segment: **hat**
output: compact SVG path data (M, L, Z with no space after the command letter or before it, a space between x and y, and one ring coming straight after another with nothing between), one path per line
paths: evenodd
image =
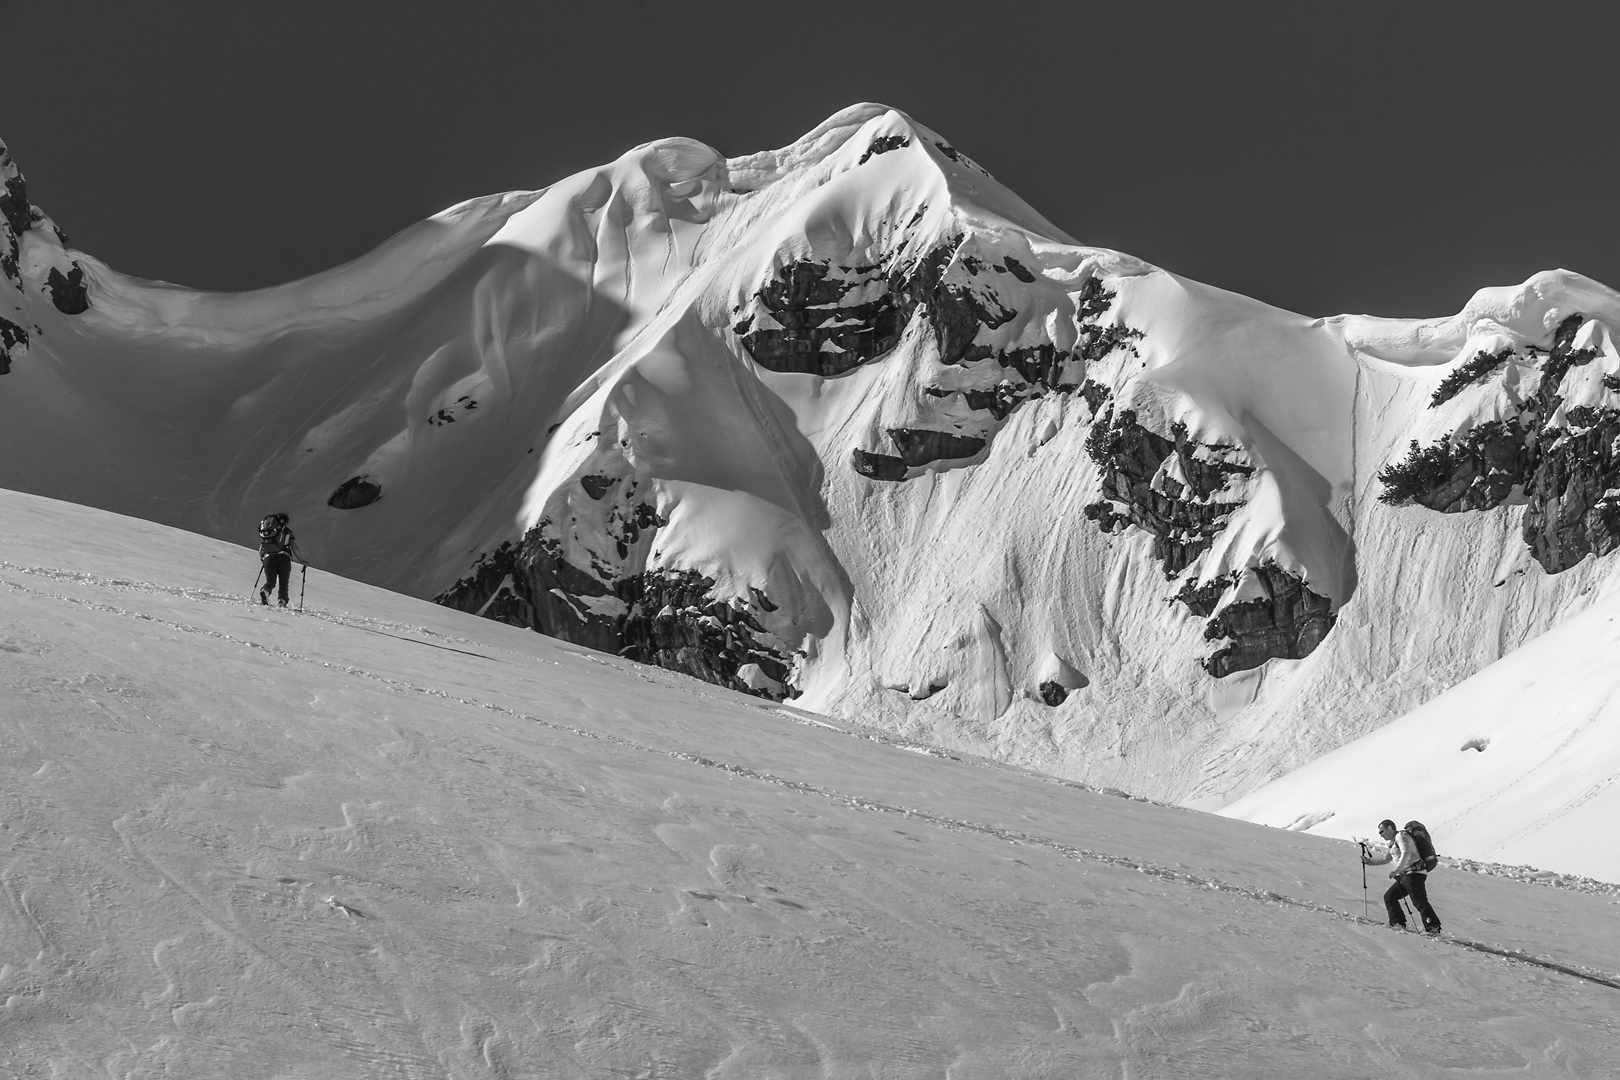
M1390 819L1385 819L1379 823L1378 830L1381 832L1385 826L1392 828L1396 828L1396 825L1394 821Z

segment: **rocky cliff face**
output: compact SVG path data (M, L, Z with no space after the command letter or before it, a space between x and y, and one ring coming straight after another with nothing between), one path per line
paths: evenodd
M1482 352L1448 376L1431 398L1430 408L1438 408L1470 386L1479 386L1511 364L1535 381L1533 392L1520 396L1521 380L1502 377L1485 388L1505 400L1506 417L1477 423L1426 447L1413 440L1406 458L1381 470L1382 500L1393 505L1415 504L1445 513L1494 509L1512 498L1525 503L1522 534L1531 556L1549 574L1568 570L1589 555L1605 556L1620 546L1620 454L1615 450L1620 433L1620 375L1600 371L1594 380L1585 370L1602 355L1588 332L1585 346L1577 346L1589 316L1578 312L1567 315L1555 330L1551 346Z

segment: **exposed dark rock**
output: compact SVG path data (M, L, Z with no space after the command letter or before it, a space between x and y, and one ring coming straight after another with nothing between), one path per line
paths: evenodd
M1041 700L1047 705L1053 707L1061 705L1066 699L1069 693L1068 688L1055 681L1047 681L1040 684L1038 690Z
M1225 592L1240 579L1241 574L1231 574L1216 577L1201 587L1194 580L1188 580L1173 598L1181 603L1197 616L1206 618L1213 613Z
M0 376L9 373L13 358L28 348L29 336L24 328L4 317L0 317Z
M972 458L985 447L985 439L945 432L919 429L889 429L888 434L900 452L900 458L905 467L918 467L935 461Z
M924 391L927 395L938 398L944 398L957 393L971 410L989 412L998 420L1003 420L1020 404L1029 397L1025 389L1008 381L1004 381L993 388L986 390L967 389L958 391L937 387L927 387Z
M1028 383L1034 387L1064 393L1071 392L1078 388L1075 384L1064 382L1062 375L1064 366L1069 359L1069 354L1060 351L1049 343L1031 347L1007 349L996 355L1001 366L1014 370Z
M907 470L905 462L898 457L870 452L857 448L853 452L853 467L857 473L870 479L889 481L900 481L905 479Z
M653 506L641 501L629 513L622 513L616 508L609 515L609 534L613 534L613 525L618 525L619 531L615 541L618 554L621 559L628 557L629 548L638 542L642 532L659 526L663 523Z
M478 402L468 395L463 395L450 405L440 409L427 418L427 424L434 426L442 426L456 422L455 412L470 413L478 408Z
M1542 364L1542 377L1537 397L1540 405L1539 413L1543 420L1550 418L1557 405L1562 399L1559 389L1564 376L1569 369L1587 364L1598 357L1596 348L1573 349L1573 340L1585 320L1582 314L1572 314L1563 320L1555 333L1554 343Z
M619 647L616 619L595 614L575 598L607 596L610 591L598 578L564 560L555 541L545 536L546 520L529 532L519 544L505 542L493 552L482 555L470 574L434 599L436 603L477 614L484 614L588 647L611 652ZM504 587L512 597L489 609Z
M998 422L1004 420L1023 402L1051 393L1071 393L1078 389L1078 373L1068 375L1072 359L1101 359L1117 348L1133 349L1142 332L1122 324L1101 324L1116 298L1099 277L1086 280L1078 295L1078 339L1073 353L1048 343L1000 349L979 341L981 332L1002 327L1018 315L1003 303L986 271L1003 269L1025 283L1035 281L1035 274L1013 258L1003 256L1005 267L991 267L964 249L965 237L954 237L906 265L885 272L875 265L844 266L810 260L791 262L755 294L756 310L738 309L732 329L755 362L770 370L834 377L891 352L919 310L934 335L942 365L966 366L990 359L1018 376L990 389L926 388L925 393L939 398L959 393L970 409L989 411ZM858 448L853 456L856 472L873 479L902 480L907 467L938 460L972 458L983 445L969 449L966 442L943 446L939 438L973 440L977 437L925 433L893 435L901 450L899 458Z
M1093 275L1083 283L1076 299L1077 317L1081 323L1096 325L1103 315L1111 308L1116 296L1114 292L1108 289L1101 278Z
M1104 385L1088 378L1079 388L1078 392L1082 399L1086 401L1091 410L1093 417L1100 415L1104 406L1112 396L1111 391Z
M1384 488L1378 498L1387 504L1400 505L1414 503L1446 513L1494 508L1502 503L1517 485L1527 482L1535 466L1535 456L1529 435L1516 418L1508 421L1487 421L1470 430L1460 444L1445 440L1430 447L1422 447L1413 439L1406 458L1381 470L1378 477Z
M1529 349L1529 356L1540 361L1541 377L1537 392L1522 404L1518 417L1481 423L1459 438L1453 436L1426 448L1413 441L1405 459L1380 471L1381 501L1395 505L1415 504L1446 513L1490 509L1500 505L1519 487L1527 501L1522 535L1533 557L1550 574L1570 569L1588 555L1604 556L1620 547L1620 495L1620 459L1614 448L1620 433L1620 410L1608 407L1568 407L1559 426L1550 426L1565 404L1560 385L1568 371L1591 362L1598 356L1596 348L1574 349L1574 340L1585 318L1573 313L1559 324L1550 350ZM1474 380L1487 376L1509 358L1509 352L1479 355L1442 383L1442 391L1456 378L1452 393ZM1611 391L1620 391L1620 377L1605 375L1602 384ZM1437 390L1434 403L1445 400Z
M950 280L952 263L964 239L956 236L911 264L885 273L877 266L834 267L831 263L801 260L786 265L756 295L763 315L739 314L733 329L755 361L769 370L835 376L885 355L896 346L916 310L921 308L936 337L943 364L952 365L987 358L993 350L974 341L982 328L996 329L1015 317L988 288L972 288L968 282L985 268L976 260L963 255L956 268L965 281Z
M1142 426L1133 410L1122 410L1116 418L1110 406L1088 435L1087 451L1101 467L1105 500L1085 507L1084 514L1106 532L1135 525L1154 535L1154 553L1170 578L1182 572L1207 550L1242 503L1218 498L1233 476L1248 477L1255 471L1241 448L1219 443L1198 443L1190 438L1183 424L1174 424L1168 439ZM1257 666L1272 658L1300 658L1312 652L1336 621L1330 600L1307 589L1302 580L1270 562L1262 566L1219 576L1202 586L1187 580L1173 598L1195 616L1207 619L1206 639L1228 639L1228 643L1202 664L1216 679ZM1221 600L1246 574L1254 574L1261 596L1232 603L1216 614ZM1108 399L1105 391L1086 396L1099 404Z
M988 176L988 172L953 146L944 142L935 142L935 146L947 157L965 166L976 170Z
M1143 331L1121 324L1095 325L1083 330L1077 349L1079 356L1088 363L1100 360L1117 349L1132 347L1131 343L1143 337Z
M1452 398L1468 386L1483 380L1506 363L1514 354L1513 348L1505 348L1493 354L1482 351L1447 375L1431 397L1430 407L1434 408Z
M1301 579L1270 563L1246 570L1256 578L1261 594L1253 599L1234 601L1208 622L1205 632L1206 640L1226 639L1228 643L1202 662L1206 672L1217 678L1257 667L1272 658L1301 659L1313 652L1332 628L1336 619L1329 599L1312 592Z
M620 655L687 674L702 680L760 696L776 696L748 686L739 679L739 669L752 662L770 679L784 685L790 675L787 663L762 645L755 636L765 632L745 604L713 599L714 581L694 571L648 571L621 582L617 593L629 606L622 623Z
M1620 492L1620 461L1615 452L1616 439L1620 439L1620 413L1613 409L1572 408L1566 416L1566 429L1543 445L1538 465L1528 487L1530 497L1523 524L1523 535L1532 555L1549 574L1572 568L1588 554L1603 556L1620 547L1620 497L1610 493Z
M1085 443L1089 454L1101 468L1105 501L1088 505L1083 512L1106 532L1131 524L1149 531L1154 537L1154 553L1170 578L1181 572L1209 547L1229 516L1243 504L1214 498L1226 487L1230 475L1249 476L1254 472L1239 448L1222 444L1200 444L1190 439L1184 425L1174 424L1170 440L1140 425L1134 410L1124 410L1114 417L1111 410L1093 428ZM1173 457L1186 483L1165 476L1156 490L1153 480Z
M30 229L34 221L31 205L27 198L25 178L16 169L9 151L0 142L0 173L6 174L0 186L0 216L9 226L13 234L19 236Z
M909 136L896 134L874 138L870 143L857 164L863 164L872 157L908 146L911 141Z
M34 220L33 209L27 199L25 179L17 168L5 144L0 141L0 273L20 291L22 284L18 263L20 252L19 237L32 227ZM14 354L13 349L0 350L0 364L7 364Z
M1002 259L1008 271L1021 281L1033 284L1037 276L1012 257L1008 256Z
M70 271L65 275L57 268L52 268L47 278L46 285L53 303L65 315L79 315L90 308L83 267L75 260Z
M786 266L755 295L773 326L758 325L761 320L753 315L740 319L733 328L754 360L771 371L837 376L891 351L898 343L914 307L914 301L893 279L870 266L840 268L836 275L831 264L800 260ZM870 298L844 303L851 293Z
M738 673L752 663L769 679L784 685L789 677L789 660L761 640L767 636L754 612L775 610L764 594L754 589L752 603L713 597L714 581L693 571L647 571L605 581L563 559L560 546L547 535L552 523L544 519L516 545L509 541L481 557L470 574L433 599L438 603L590 647L678 671L746 693L775 698L796 695L786 686L781 692L749 686ZM622 524L633 544L639 530L663 525L652 508L642 502ZM589 605L583 599L610 597L620 603Z
M347 510L357 509L374 503L381 497L382 489L378 483L366 476L357 476L344 481L329 498L328 505L336 509Z
M994 354L991 346L975 343L981 327L993 330L1011 321L1018 313L1005 307L994 293L970 287L967 283L947 280L946 272L955 244L940 246L922 261L911 282L934 330L942 364L955 365L986 358ZM961 268L970 279L978 272L976 261L964 259Z
M594 500L599 500L617 485L618 480L614 478L600 475L588 475L581 478L580 483L589 496Z

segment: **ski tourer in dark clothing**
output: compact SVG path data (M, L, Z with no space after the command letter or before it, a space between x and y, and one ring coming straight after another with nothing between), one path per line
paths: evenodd
M267 515L260 523L260 555L265 581L259 593L260 604L269 605L269 596L273 589L277 590L279 606L286 607L289 601L288 592L292 561L296 556L301 564L307 565L297 547L296 540L289 526L290 519L285 513Z
M1391 926L1407 929L1407 922L1400 901L1408 896L1422 920L1425 932L1435 934L1440 933L1441 923L1427 898L1425 873L1417 846L1408 832L1398 829L1392 820L1387 819L1379 824L1379 833L1387 847L1383 854L1364 854L1363 861L1368 865L1380 865L1395 861L1389 875L1394 883L1383 895Z

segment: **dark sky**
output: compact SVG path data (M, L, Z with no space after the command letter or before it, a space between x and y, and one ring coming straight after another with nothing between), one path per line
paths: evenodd
M1441 315L1456 311L1476 287L1514 283L1538 269L1565 266L1620 287L1618 4L1381 2L939 3L555 3L158 0L146 4L0 0L5 79L0 127L39 202L83 249L125 272L204 288L239 289L286 281L352 259L407 224L471 195L542 186L655 137L685 134L733 155L784 145L839 108L864 99L895 105L944 135L1058 224L1086 242L1119 248L1182 274L1309 314Z

